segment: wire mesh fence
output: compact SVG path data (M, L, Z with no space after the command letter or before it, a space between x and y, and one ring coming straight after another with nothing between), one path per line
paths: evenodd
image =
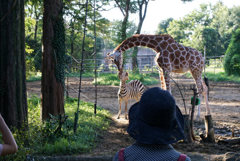
M83 62L83 67L82 71L85 72L93 72L95 69L95 60L96 62L97 73L117 73L117 69L116 65L111 62L110 60L102 59L84 59ZM158 67L154 61L154 57L152 56L142 56L138 58L138 68L140 73L157 72L158 72ZM206 57L205 64L205 72L211 72L215 73L224 71L223 70L223 56L213 56L209 57ZM74 58L69 66L70 71L68 72L79 72L80 70L80 65L82 60L76 59ZM132 69L132 64L131 59L128 59L124 65L124 69L127 70L131 71Z

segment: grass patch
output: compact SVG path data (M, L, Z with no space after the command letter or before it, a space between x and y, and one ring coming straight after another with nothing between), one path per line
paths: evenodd
M240 83L240 77L239 77L232 75L228 76L225 72L221 72L217 73L207 72L209 73L206 73L207 78L212 81L221 82L229 82Z
M97 115L95 116L93 112L94 111L94 107L92 103L82 102L80 104L79 112L78 127L75 135L73 131L74 119L74 114L77 108L77 99L73 98L70 98L65 101L65 112L68 117L62 126L61 133L55 133L58 126L58 117L54 116L49 120L42 123L40 117L40 100L37 96L33 96L30 98L28 98L28 121L29 129L27 132L22 130L17 130L13 133L19 147L19 150L16 154L9 156L3 158L7 160L12 160L16 161L25 160L27 155L71 155L85 153L91 151L92 148L95 147L98 140L98 136L102 135L102 132L108 128L110 123L110 113L106 110L102 109L101 107L97 107Z
M129 72L129 78L128 82L132 80L138 79L139 80L145 85L149 85L158 84L159 82L158 74L156 73L148 73L138 74ZM120 82L120 81L116 73L102 73L98 76L97 81L97 83L100 85L112 85L119 86ZM94 80L93 83L95 82Z
M80 73L78 72L74 72L70 73L65 73L65 77L80 77ZM83 72L82 75L82 77L87 78L91 77L95 77L94 72Z
M41 74L42 76L41 72L29 72L27 76L26 81L29 82L37 81L41 80Z
M240 77L232 75L228 76L225 72L217 72L219 73L213 72L206 72L206 76L210 81L221 82L227 82L240 83ZM190 73L189 72L184 75L187 76L189 78L191 78L192 77Z
M27 83L28 82L38 81L41 80L41 72L30 72L32 73L28 75L26 79ZM82 75L83 78L86 78L95 77L94 72L84 72ZM65 77L79 77L80 75L80 73L78 72L73 72L71 73L65 73Z

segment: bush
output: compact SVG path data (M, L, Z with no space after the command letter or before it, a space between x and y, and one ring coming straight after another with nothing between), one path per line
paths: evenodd
M239 76L240 74L240 28L234 32L232 36L231 41L225 54L224 63L224 67L225 71L228 75L232 75Z
M28 130L24 129L14 129L13 134L18 145L19 149L16 154L3 157L2 156L0 160L10 160L19 161L26 160L26 157L34 156L36 155L40 156L45 155L64 155L79 154L89 152L92 148L96 146L99 136L101 136L103 131L109 127L110 119L110 113L107 111L97 106L97 114L94 116L93 105L94 104L81 101L79 111L78 128L76 133L73 132L74 114L77 108L78 100L74 98L68 98L65 102L65 114L68 116L61 129L60 132L56 133L56 129L59 127L58 120L59 116L51 116L50 120L42 122L41 120L40 103L40 98L36 96L32 96L31 98L28 98Z

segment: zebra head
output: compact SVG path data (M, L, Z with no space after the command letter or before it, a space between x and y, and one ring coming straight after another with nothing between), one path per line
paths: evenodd
M106 58L110 60L115 64L116 64L117 67L120 72L122 72L122 67L123 61L121 52L117 51L113 51L113 52L108 53Z
M128 72L124 72L126 71L122 72L118 72L120 73L118 75L120 80L125 81L129 79L128 74Z

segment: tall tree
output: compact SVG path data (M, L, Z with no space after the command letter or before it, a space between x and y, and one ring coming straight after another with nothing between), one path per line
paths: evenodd
M173 18L168 18L168 19L161 21L158 26L157 33L158 34L167 34L168 32L167 33L167 28L168 28L171 21L173 21Z
M230 11L229 22L229 27L230 25L233 29L234 30L235 30L240 27L240 6L234 6L233 8L228 11Z
M146 16L148 4L149 0L137 0L137 2L139 10L138 9L139 15L139 21L137 29L136 34L140 34L141 32L142 27L144 20ZM138 49L136 46L133 51L132 58L132 67L134 72L137 72L138 66L137 57Z
M26 91L25 60L25 53L24 14L24 0L10 0L6 1L0 1L0 111L6 122L10 126L14 126L18 128L22 127L23 123L27 121L27 108Z
M64 114L64 69L65 47L65 33L63 17L63 4L62 0L44 0L43 28L43 49L42 72L41 88L42 96L42 120L46 119L50 117L49 114L55 115Z
M37 36L39 24L40 19L42 19L42 14L43 14L42 12L43 8L42 1L36 0L25 0L26 4L25 7L26 5L26 15L29 17L33 18L35 20L34 29L34 41L38 40L37 39Z
M130 0L115 0L115 2L117 6L120 10L124 18L123 18L121 30L121 35L120 42L121 42L126 39L127 36L126 35L127 25L129 16L130 8L131 7L130 4Z
M120 10L124 18L123 19L121 26L121 31L120 29L121 36L119 40L119 43L123 41L127 38L127 27L129 15L129 13L131 9L131 5L130 0L114 0L116 4L116 5ZM126 56L127 55L123 54L123 64L125 64L126 60Z

